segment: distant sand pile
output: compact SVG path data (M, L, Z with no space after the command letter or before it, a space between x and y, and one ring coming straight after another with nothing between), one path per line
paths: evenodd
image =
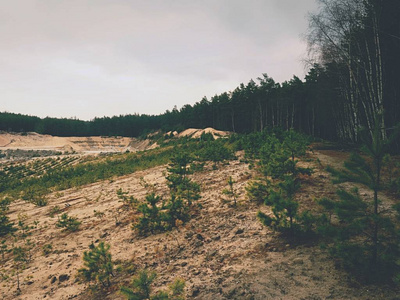
M230 135L230 132L225 131L221 131L208 127L210 128L202 129L198 129L190 128L178 134L178 137L184 137L188 136L194 138L200 138L202 134L212 134L215 140L216 139Z

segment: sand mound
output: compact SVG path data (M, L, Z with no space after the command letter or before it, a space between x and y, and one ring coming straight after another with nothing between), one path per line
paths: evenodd
M187 129L179 134L178 137L183 137L188 136L194 138L200 138L202 134L212 134L214 138L215 139L219 139L217 138L224 137L230 135L230 132L225 131L221 131L208 127L210 128L202 129L197 129L191 128Z

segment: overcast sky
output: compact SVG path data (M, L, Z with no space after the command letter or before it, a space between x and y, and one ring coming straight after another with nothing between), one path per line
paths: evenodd
M125 114L159 114L171 109L200 101L203 96L210 98L214 95L235 89L241 82L245 83L266 73L279 82L291 79L294 74L303 79L305 72L302 60L305 56L306 44L300 37L307 29L306 12L316 10L315 0L53 0L0 0L0 110L39 116L66 117L75 117L88 120L97 117Z

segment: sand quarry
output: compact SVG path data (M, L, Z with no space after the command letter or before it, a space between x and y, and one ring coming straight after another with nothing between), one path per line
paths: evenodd
M20 200L13 202L10 208L9 215L12 220L17 220L18 216L25 216L27 224L38 223L30 238L38 245L32 250L32 261L22 274L21 295L16 296L16 283L15 276L0 282L0 294L3 299L99 299L89 293L87 284L76 283L76 271L83 266L82 256L92 242L103 241L110 244L113 260L124 268L125 272L117 272L112 280L114 286L102 299L125 299L118 292L119 286L129 284L131 277L129 270L146 268L156 271L158 275L154 289L163 289L176 278L183 278L186 282L186 299L274 299L398 299L398 292L391 287L363 286L352 280L348 280L348 275L335 267L335 262L317 244L295 245L280 238L278 234L261 225L256 218L256 211L267 208L251 202L246 198L245 186L256 176L247 164L238 159L213 169L211 165L206 165L205 170L192 175L193 180L201 184L202 189L200 203L203 208L196 211L191 221L172 232L143 237L139 237L131 228L132 220L138 217L134 212L122 210L122 203L115 192L120 188L142 201L150 186L160 195L167 197L168 191L165 178L165 165L89 185L78 189L71 189L49 195L49 204L42 208ZM315 209L315 200L324 196L334 196L336 187L332 185L329 175L324 169L327 164L341 165L348 153L328 150L316 150L307 154L301 165L314 167L313 176L302 179L302 187L297 197L303 208ZM8 144L17 147L63 147L64 141L77 141L77 138L53 138L31 134ZM71 216L77 217L82 222L80 231L69 233L55 227L57 217L50 214L50 209L57 205ZM231 175L235 181L235 190L239 195L239 202L236 209L221 191L227 187L226 180ZM12 261L9 255L1 267L6 273L11 267ZM44 255L41 248L46 244L52 244L52 253ZM369 191L361 187L361 194L367 197L373 197ZM6 137L2 136L0 146L7 148ZM394 200L385 196L383 201L389 205ZM120 144L129 145L128 139L122 138ZM46 138L55 141L50 145L45 143ZM23 139L32 138L32 144ZM105 141L98 137L99 144Z
M103 137L99 136L87 137L60 137L48 135L44 135L33 132L25 134L17 134L0 132L0 150L49 150L67 152L89 153L110 152L141 151L156 148L157 144L148 139L143 140L141 139L125 137ZM229 132L219 131L212 128L200 129L189 128L179 133L175 131L166 134L178 137L185 137L200 138L202 134L211 134L215 139L229 135Z

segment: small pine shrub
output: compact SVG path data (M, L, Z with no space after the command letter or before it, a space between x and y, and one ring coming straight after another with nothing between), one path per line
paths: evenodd
M288 230L293 232L294 228L294 223L297 216L298 206L299 206L298 202L294 200L294 196L296 192L300 186L294 179L289 176L287 176L284 181L280 182L277 187L271 189L268 196L265 200L265 205L270 206L274 215L275 216L271 217L261 212L260 211L257 215L261 222L266 226L272 227L274 229L280 231L284 231Z
M185 286L185 281L182 279L175 279L175 281L168 286L168 291L160 291L154 294L152 292L152 285L158 275L154 272L151 272L147 270L140 270L137 275L133 277L130 287L121 286L120 291L128 300L144 300L148 299L155 300L185 300L184 290Z
M128 192L124 192L121 188L117 190L117 195L119 199L123 202L123 206L125 210L129 210L137 208L138 204L138 200L132 196L128 196Z
M53 251L53 246L50 244L45 244L44 246L43 244L42 251L43 255L46 256L52 253Z
M68 215L66 212L59 217L57 222L56 223L56 227L59 228L63 228L68 231L74 232L78 230L81 223L77 218L69 216Z
M389 161L384 157L390 149L390 145L396 136L395 134L385 140L382 136L380 117L376 116L375 127L371 129L371 135L365 131L361 131L360 135L364 143L362 150L363 155L354 152L344 164L345 169L339 170L331 168L327 169L335 178L334 182L356 182L368 187L373 193L373 201L368 201L359 194L357 188L350 191L342 189L337 190L339 201L324 201L320 202L326 209L333 210L339 224L327 224L323 229L334 242L329 251L341 262L344 268L360 279L369 282L386 282L398 279L400 272L400 246L398 242L399 232L398 224L394 220L394 216L382 207L379 197L379 193L385 186L382 175L385 162Z
M232 176L229 176L228 181L227 179L228 188L223 190L222 193L232 199L234 204L235 208L237 204L237 194L234 190L234 185L235 181L232 178Z
M48 213L51 218L53 218L53 217L61 212L61 208L57 205L55 206L50 208Z
M104 287L111 287L111 279L114 275L113 273L114 265L110 251L110 245L100 242L96 247L93 243L89 247L90 251L85 251L83 256L84 266L78 270L78 277L84 281L89 283L93 281L98 284L100 284Z
M9 218L6 214L6 212L8 209L8 204L7 207L2 209L0 209L0 237L3 237L8 235L11 234L17 230L14 226L14 222L10 222Z
M165 231L165 226L163 220L165 219L164 214L165 214L158 205L162 199L154 193L149 193L151 194L146 195L146 203L139 204L138 210L142 215L139 220L133 227L138 230L140 235L146 235L149 233L153 234L159 232Z

